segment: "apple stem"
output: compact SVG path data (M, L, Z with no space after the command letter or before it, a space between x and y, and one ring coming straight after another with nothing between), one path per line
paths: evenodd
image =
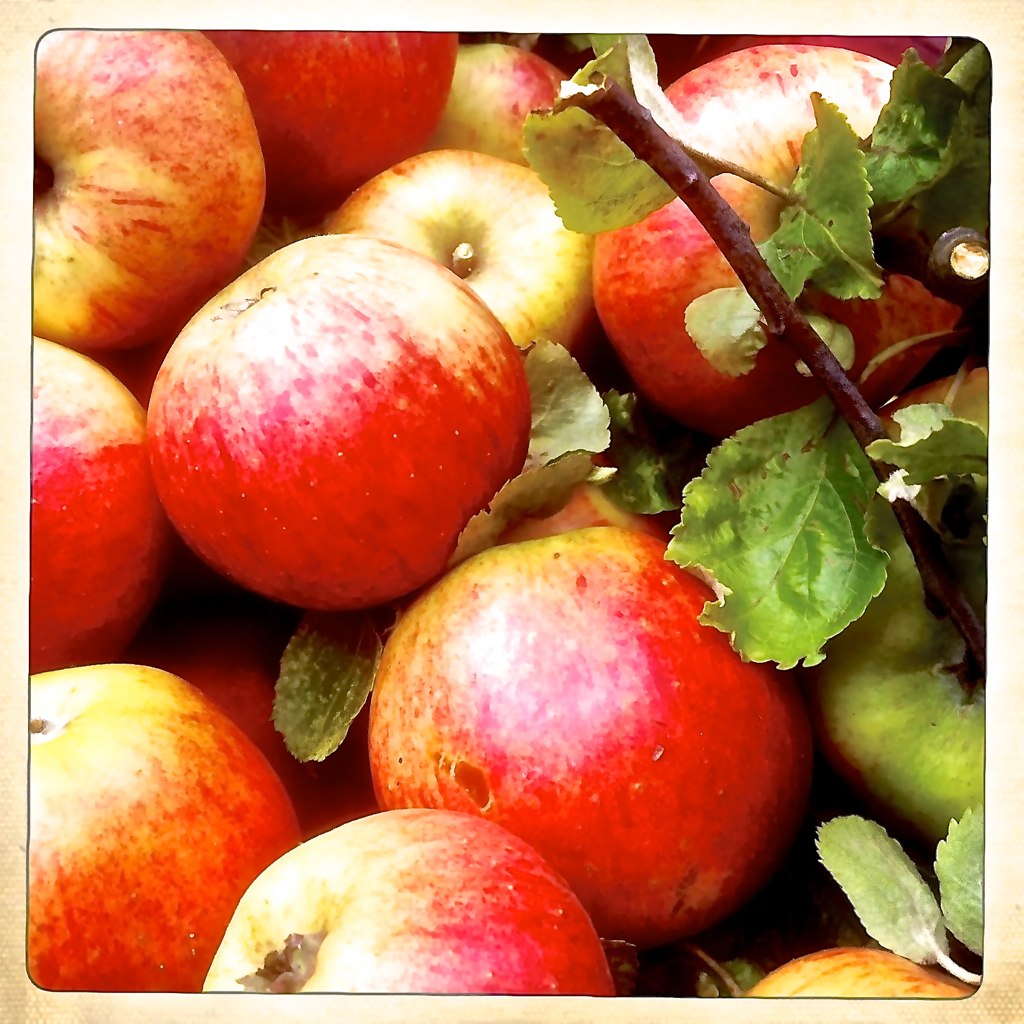
M690 154L658 125L649 111L610 77L596 80L602 87L591 92L576 94L571 100L606 125L668 184L709 234L762 313L767 332L790 347L807 366L829 396L862 447L887 436L880 419L772 273L751 238L750 229L721 196ZM985 677L985 630L954 575L942 549L940 538L908 500L898 499L891 506L921 575L928 607L937 618L948 615L964 639L976 674ZM893 468L871 459L875 474L883 482L890 476Z
M712 970L727 991L734 997L742 997L745 993L728 971L717 961L704 951L695 945L687 943L682 947L699 959Z

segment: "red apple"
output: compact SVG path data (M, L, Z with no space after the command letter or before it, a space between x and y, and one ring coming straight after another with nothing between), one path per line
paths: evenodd
M840 948L828 949L800 957L780 966L756 983L745 995L756 997L912 998L961 998L975 993L974 988L938 970L922 966L886 950L867 948Z
M149 471L145 413L130 392L107 371L85 355L37 337L33 342L33 388L30 628L30 670L34 672L116 658L142 622L157 596L165 575L170 532Z
M353 189L387 167L424 148L447 101L457 54L456 32L343 32L238 30L206 33L228 58L241 79L254 114L267 167L267 206L275 211L316 216L336 206Z
M578 899L536 851L503 829L472 816L439 810L397 810L356 820L306 842L268 867L243 895L206 978L204 991L235 991L547 994L614 995L614 988L602 945ZM288 938L310 949L293 973L280 954Z
M962 308L930 293L920 281L906 275L892 274L887 277L882 295L876 300L853 299L841 301L826 295L819 295L813 303L821 312L850 329L856 343L856 357L848 373L857 382L867 369L871 370L859 387L870 405L877 407L901 392L942 345L942 336L955 329L963 314ZM898 354L887 355L894 345L917 338L921 340ZM882 357L876 365L869 366L877 357Z
M775 871L794 836L806 805L811 769L810 729L792 675L739 659L723 633L699 625L696 618L711 594L705 585L664 558L664 544L653 537L612 527L599 527L490 549L463 563L426 591L402 616L385 645L371 701L369 742L373 781L382 807L441 807L478 814L526 839L568 880L604 937L651 947L700 931L740 906Z
M760 418L794 409L821 396L820 385L798 373L793 353L781 344L770 343L758 354L754 371L736 378L720 373L704 358L684 329L684 312L692 300L712 290L736 285L737 279L713 241L679 199L635 225L597 236L594 260L594 298L604 329L643 395L688 426L720 438ZM682 116L690 144L749 168L784 186L795 176L804 135L815 125L809 96L816 90L845 113L856 133L868 135L888 94L893 67L873 58L834 47L782 44L755 47L720 57L684 75L665 91ZM899 306L899 318L886 314L889 331L854 333L860 365L875 355L871 344L890 344L949 323L950 306L918 286L912 298L883 296L881 304ZM750 227L754 242L762 242L777 228L782 202L764 190L728 174L715 177L714 185ZM858 324L876 316L862 308L851 314Z
M159 668L185 679L221 707L261 751L285 786L297 814L303 840L378 809L370 778L367 751L368 707L355 719L341 747L323 762L300 762L288 750L272 719L275 684L279 674L281 656L296 625L295 612L278 606L237 602L222 611L220 600L215 607L190 605L180 609L161 610L149 621L125 653L126 660Z
M597 483L584 482L576 487L563 507L551 514L542 516L526 516L510 525L500 536L499 543L509 543L546 537L594 526L614 526L649 534L667 546L670 538L671 520L678 522L678 513L669 513L667 517L635 513L618 506Z
M300 841L296 819L283 787L259 751L219 709L182 680L153 668L118 664L72 668L33 676L30 682L30 814L28 864L28 970L35 984L45 989L120 991L198 991L234 908L245 889L264 867Z
M561 70L538 54L520 47L494 42L459 46L451 88L446 105L429 144L431 149L463 149L483 153L524 165L528 164L523 152L523 128L526 117L533 110L551 107L564 76Z
M575 353L588 339L595 321L591 281L594 237L567 230L557 214L547 186L531 168L469 150L438 150L418 154L382 172L353 193L325 222L326 231L364 234L394 242L435 260L465 280L492 311L518 345L526 347L539 338L556 341Z
M273 253L210 301L175 340L155 381L149 412L152 461L158 491L174 525L194 550L226 576L261 595L307 608L340 609L384 603L419 587L443 570L465 525L524 464L531 421L530 399L521 354L500 324L470 289L440 265L400 247L365 237L328 235L300 240Z
M57 31L47 33L38 44L35 91L35 156L33 326L36 334L85 351L128 347L173 335L196 309L237 272L254 235L264 202L265 172L255 125L239 81L223 55L199 33L170 31Z
M854 51L875 57L892 65L898 65L907 48L914 48L922 60L934 65L943 56L948 37L920 36L899 36L801 35L781 33L768 35L722 35L673 37L669 35L651 36L651 42L658 57L660 72L664 63L671 68L673 58L680 49L690 63L680 69L676 75L667 79L668 83L689 69L719 56L758 45L774 44L800 44L834 47ZM683 41L683 46L673 45L677 39Z

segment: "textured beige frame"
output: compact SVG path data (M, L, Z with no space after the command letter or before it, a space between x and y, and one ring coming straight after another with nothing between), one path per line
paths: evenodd
M212 1017L254 1024L318 1020L469 1021L652 1022L862 1022L1018 1024L1024 1020L1024 787L1020 747L1024 715L1021 622L1024 618L1024 451L1021 404L1024 393L1024 261L1019 236L1024 223L1024 6L1012 0L861 0L835 7L812 0L490 0L379 0L367 5L344 0L222 0L0 0L0 211L1 306L4 322L0 342L0 682L0 1019L13 1022L145 1021L205 1024ZM988 44L994 59L992 283L989 681L988 685L986 941L985 979L980 991L965 1001L813 1000L617 1000L418 996L318 996L252 1000L231 996L56 994L34 988L24 969L28 723L27 658L31 291L32 74L34 44L45 31L58 27L243 28L431 29L571 32L575 31L774 32L974 36Z

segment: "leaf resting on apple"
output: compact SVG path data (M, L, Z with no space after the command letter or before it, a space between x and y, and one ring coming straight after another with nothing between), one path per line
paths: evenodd
M917 868L899 844L878 824L856 815L848 815L832 819L819 827L817 841L818 852L823 864L844 889L869 935L888 949L918 963L935 963L938 954L948 954L948 942L938 902Z
M799 169L791 189L797 201L783 211L778 229L759 247L771 270L792 298L797 297L808 280L837 299L878 298L882 288L882 271L874 260L870 217L871 197L860 140L841 111L817 93L811 96L817 126L804 138Z
M283 653L273 707L273 721L293 756L302 761L322 761L339 747L370 694L386 631L394 612L384 607L355 612L306 612Z
M968 809L959 821L951 820L947 837L937 845L935 865L941 905L918 868L900 845L881 825L857 815L838 816L818 828L817 847L821 862L841 886L869 935L888 950L921 964L938 963L964 980L975 980L950 960L947 929L976 954L982 954L983 808Z
M914 51L908 51L892 79L890 99L881 111L867 150L867 172L875 205L873 215L877 223L887 223L900 218L922 232L931 243L952 223L986 232L989 218L990 134L989 56L982 45L976 44L944 75L922 62Z
M980 956L983 952L983 896L984 808L967 809L959 821L951 820L947 838L939 842L936 852L935 869L940 888L941 909L948 929L967 947Z
M658 85L656 63L645 36L596 36L591 42L602 54L585 65L571 79L572 86L562 88L567 99L559 99L550 112L532 112L526 119L523 132L524 152L530 164L549 189L558 214L568 229L591 234L632 225L677 198L671 188L643 161L636 158L627 145L589 113L572 104L573 89L600 88L590 84L594 76L609 75L636 95L641 95L659 111L671 105Z
M775 661L781 669L815 665L823 660L822 644L860 616L885 583L887 555L873 546L865 533L864 516L877 482L866 456L827 398L799 410L757 422L722 442L709 456L706 470L684 488L682 518L675 528L666 554L681 566L697 568L713 581L720 602L707 604L699 620L732 635L733 646L746 661Z
M976 422L956 417L949 407L941 403L919 403L893 412L893 418L900 428L899 440L881 439L873 442L865 449L870 457L904 470L906 483L921 484L944 477L958 475L987 475L987 434Z
M449 565L454 565L493 545L508 526L527 515L548 515L563 506L576 486L589 478L594 469L592 456L607 449L611 440L609 411L596 389L571 355L562 345L539 339L525 355L525 367L532 401L532 424L527 458L522 472L504 485L487 507L470 520L460 537Z

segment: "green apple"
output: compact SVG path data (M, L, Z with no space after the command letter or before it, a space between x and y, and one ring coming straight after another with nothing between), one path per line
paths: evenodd
M434 150L414 156L381 173L354 192L326 222L326 231L368 235L393 242L433 259L461 277L486 304L519 346L527 346L540 337L557 342L576 354L595 324L591 282L593 237L567 230L559 218L546 186L531 168L469 150Z
M985 687L964 685L956 671L966 652L961 635L947 619L938 619L926 608L921 580L908 547L903 543L894 550L885 587L862 617L826 645L826 660L808 675L807 693L819 747L830 762L886 823L933 846L947 834L949 822L983 800L985 717ZM984 548L948 548L951 561L979 614L984 610ZM983 400L988 372L979 370L946 399L955 413L987 427L987 404ZM940 401L951 388L942 383L905 397L900 406L915 401Z

